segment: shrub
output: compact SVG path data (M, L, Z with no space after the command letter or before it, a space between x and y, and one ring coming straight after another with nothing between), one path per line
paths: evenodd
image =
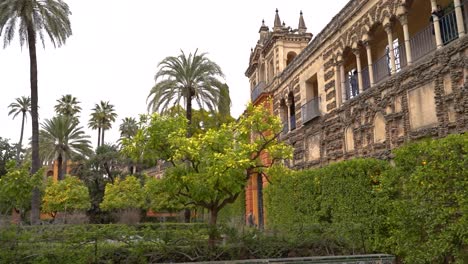
M104 199L100 206L104 210L116 210L133 209L144 208L144 194L141 183L136 177L132 176L127 176L124 180L118 179L112 184L108 183L105 188Z
M55 182L51 179L50 179L46 188L42 203L42 212L51 214L55 219L57 212L62 212L65 214L78 210L85 210L91 207L89 192L85 184L76 177L72 176L66 176L64 180Z
M402 257L409 263L468 263L468 223L467 219L468 205L468 134L463 135L451 135L445 138L437 140L426 140L417 143L413 143L394 151L395 157L395 167L386 173L383 181L381 197L381 206L387 206L387 227L388 233L386 239L382 238L383 248L389 250Z

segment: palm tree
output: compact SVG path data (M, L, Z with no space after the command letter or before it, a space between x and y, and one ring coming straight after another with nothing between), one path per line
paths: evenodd
M151 89L147 102L149 99L148 110L154 112L158 111L162 113L175 105L179 105L182 100L185 105L186 117L190 127L192 120L192 100L194 99L199 108L203 109L208 108L208 110L213 111L217 109L220 95L220 90L223 85L216 77L224 77L221 69L217 64L206 57L206 53L198 54L196 50L192 56L191 52L187 58L182 50L180 55L176 57L173 56L167 57L158 64L159 69L155 76L156 85Z
M77 98L72 96L71 94L66 94L68 95L64 95L59 99L57 100L57 104L54 108L57 114L62 115L64 115L77 118L80 116L76 115L81 112L82 108L77 104L81 103L77 100Z
M114 106L108 102L101 101L100 104L96 104L91 115L88 125L91 129L98 129L98 147L104 144L104 138L105 130L109 130L112 126L112 122L115 122L117 115L115 112Z
M83 156L88 157L92 153L91 146L90 137L84 133L83 129L74 117L71 117L62 115L54 117L51 119L46 119L41 126L40 135L40 155L44 161L58 161L58 180L62 180L64 172L66 169L67 160Z
M223 87L223 83L218 80L217 77L224 77L221 69L217 64L206 57L206 53L197 54L197 49L194 54L190 53L187 57L183 51L176 57L172 56L164 58L158 65L159 69L155 76L156 83L151 90L147 99L148 103L148 111L164 113L173 106L180 105L181 101L185 104L186 117L188 121L188 126L187 135L189 138L192 134L192 100L194 99L200 109L208 108L209 111L213 112L219 107L218 103L221 95L220 89ZM185 209L185 221L190 222L190 209Z
M17 147L16 156L16 160L18 167L20 164L20 154L22 146L22 143L24 131L24 126L25 122L27 119L27 113L31 114L31 101L30 97L23 96L19 98L16 98L14 102L9 105L10 111L7 115L13 115L13 119L15 119L21 112L22 116L22 121L20 138Z
M121 138L131 138L136 135L136 134L138 130L138 125L136 119L131 117L127 117L123 119L122 118L122 123L119 128L121 136Z
M48 35L54 47L64 45L66 40L72 33L69 17L71 13L67 4L61 0L2 0L0 3L0 36L4 34L4 47L8 46L14 38L17 28L21 47L26 43L29 49L30 65L31 104L32 134L32 162L31 173L34 174L41 167L39 155L39 133L38 110L38 91L37 68L36 43L38 37L42 42L45 47L44 36ZM31 221L34 225L39 221L41 200L39 189L35 188L33 192L32 199Z

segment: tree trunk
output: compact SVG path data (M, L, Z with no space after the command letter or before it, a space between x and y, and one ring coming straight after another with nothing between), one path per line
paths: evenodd
M188 89L187 91L186 104L186 117L188 121L187 132L187 136L188 138L192 136L191 126L192 122L192 112L191 89ZM186 223L190 223L191 214L190 209L185 209L184 212L184 222Z
M58 163L57 167L58 174L57 178L58 180L59 181L63 180L63 167L62 165L63 161L62 154L59 154L59 155L57 159L57 165Z
M258 175L257 173L257 178L258 204L258 227L259 229L263 229L264 223L263 201L263 177L261 173L259 173Z
M111 170L107 162L104 162L104 166L105 170L108 175L109 179L110 179L112 184L114 184L114 178L111 172Z
M100 145L101 133L101 127L98 127L98 140L97 147L98 149Z
M216 208L217 209L211 209L210 211L209 228L210 228L209 232L209 236L208 243L209 247L212 248L215 246L216 241L219 236L217 229L217 223L218 211L220 211Z
M105 132L104 134L105 130L106 129L102 128L101 133L102 138L101 139L101 146L105 144L104 141L104 136Z
M66 163L68 163L68 159L65 157L63 157L62 166L62 175L63 177L67 175L68 164Z
M192 96L189 94L191 94L190 89L186 92L188 92L188 95L186 99L186 117L188 121L188 124L187 137L191 137L192 133L191 129L192 121L192 100L191 102Z
M29 21L27 25L28 44L30 61L30 71L31 105L32 133L32 156L31 175L35 174L41 167L39 153L39 133L38 110L38 81L37 66L36 41L36 37L34 29L34 25ZM40 192L38 188L34 188L33 190L31 202L31 224L38 224L40 219L40 205L41 201Z
M22 146L22 143L24 131L24 127L26 115L26 112L23 111L22 122L20 138L17 147L16 160L16 164L18 168L21 164L20 163L20 154Z

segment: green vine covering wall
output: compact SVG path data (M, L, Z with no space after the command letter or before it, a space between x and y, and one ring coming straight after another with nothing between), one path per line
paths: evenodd
M468 231L467 213L468 209L468 135L452 135L443 139L435 140L427 140L407 145L394 151L393 166L389 162L372 159L357 159L333 164L320 169L297 171L271 171L272 183L266 190L266 204L269 217L269 227L293 240L304 241L319 241L331 249L338 246L352 253L361 253L382 252L395 254L409 263L467 263Z

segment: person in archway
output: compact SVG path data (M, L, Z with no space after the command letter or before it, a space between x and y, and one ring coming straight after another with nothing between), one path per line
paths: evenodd
M247 223L249 227L254 227L255 225L254 217L252 211L250 211L247 217Z
M352 98L358 95L359 91L358 82L358 78L357 74L358 74L356 70L354 70L353 69L352 74L350 77L351 94L351 98Z

